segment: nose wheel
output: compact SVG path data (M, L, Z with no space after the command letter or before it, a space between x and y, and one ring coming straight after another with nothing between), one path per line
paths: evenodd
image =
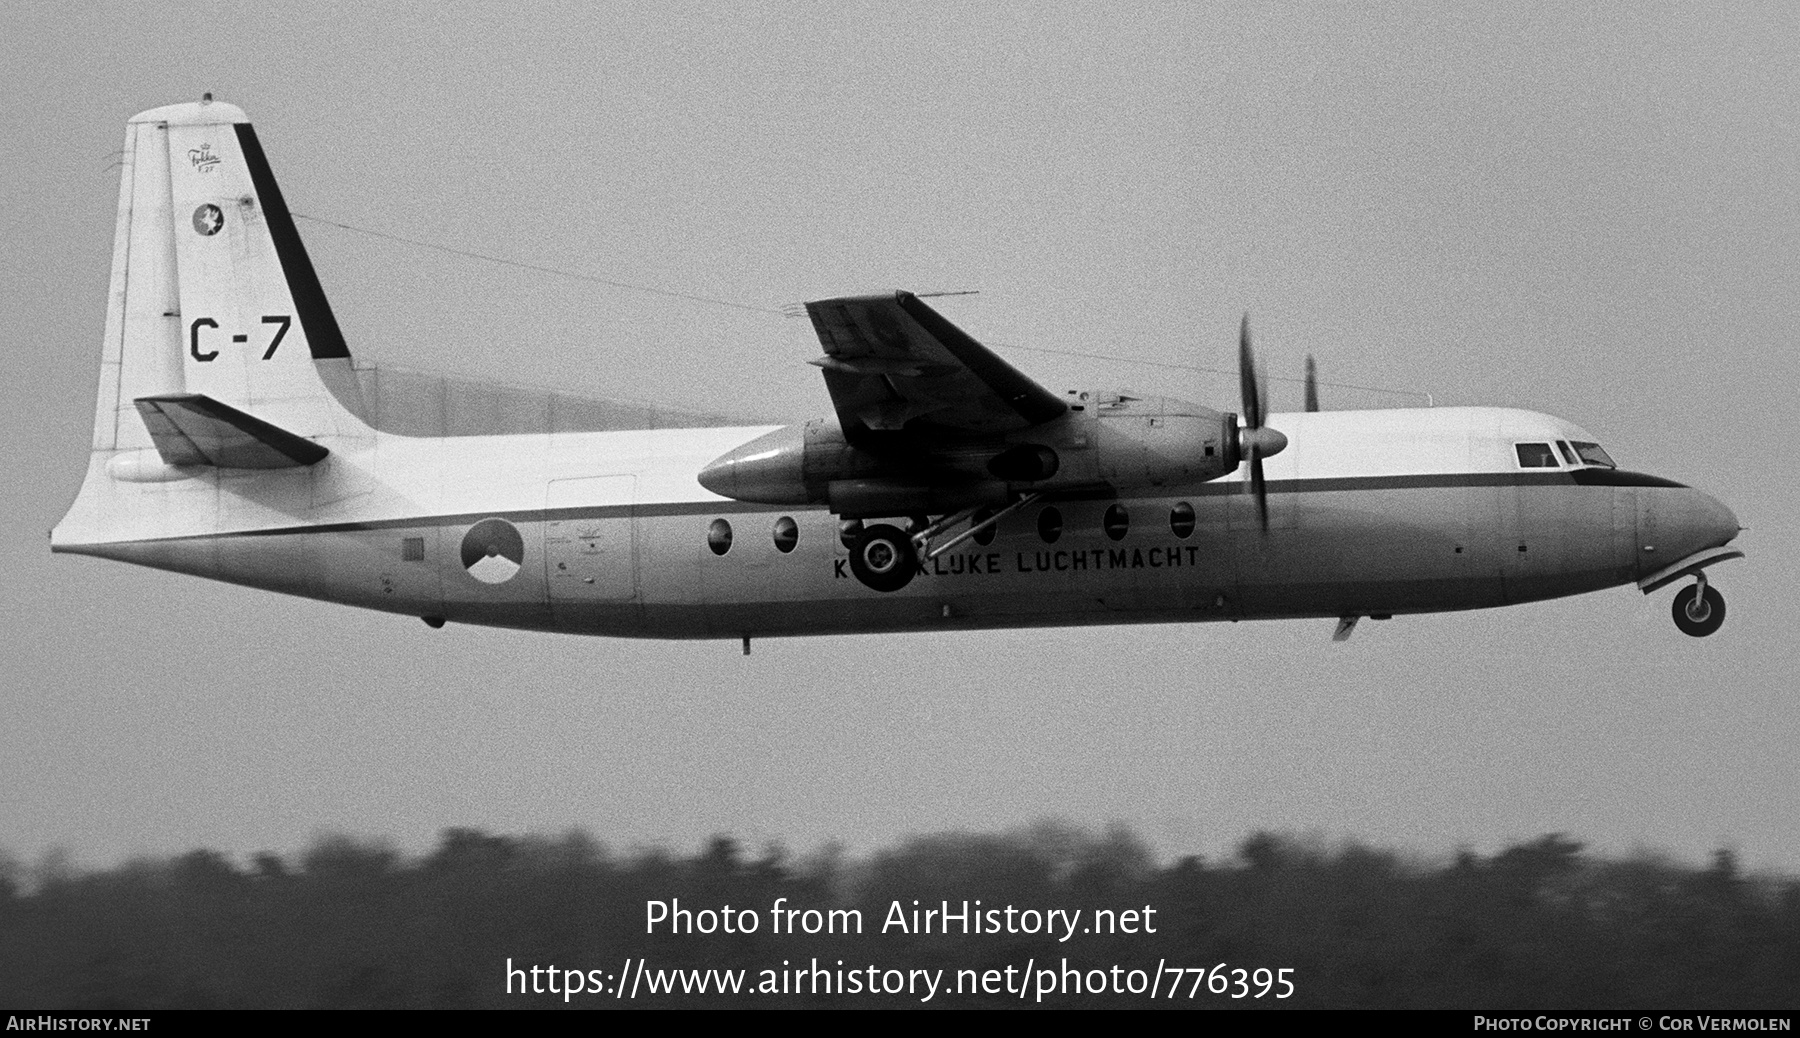
M1684 588L1676 594L1672 604L1672 616L1677 627L1685 634L1695 637L1706 637L1718 630L1725 620L1726 608L1722 595L1707 583L1703 574L1699 574L1696 583Z

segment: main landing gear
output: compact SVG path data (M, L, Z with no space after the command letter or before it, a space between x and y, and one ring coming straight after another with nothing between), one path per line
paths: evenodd
M1002 519L1040 500L1041 494L1029 492L996 513L988 513L978 506L967 508L934 521L921 517L914 518L907 532L886 523L863 527L849 543L851 572L865 585L879 592L894 592L906 587L923 564L990 529ZM966 529L940 541L940 537L963 523L969 524Z
M910 537L896 527L884 523L864 528L854 541L850 551L850 568L857 578L867 586L881 592L897 591L908 584L919 567Z
M1725 620L1726 608L1722 595L1708 584L1704 572L1696 573L1696 582L1677 593L1672 604L1672 613L1675 624L1683 633L1695 637L1706 637L1719 629Z

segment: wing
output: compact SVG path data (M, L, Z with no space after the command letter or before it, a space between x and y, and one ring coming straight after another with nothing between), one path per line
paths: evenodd
M908 292L882 295L838 298L806 303L806 309L826 354L812 363L821 368L844 434L853 441L872 431L908 429L935 432L953 437L990 435L1033 426L1063 415L1067 406L1061 398L1018 371Z

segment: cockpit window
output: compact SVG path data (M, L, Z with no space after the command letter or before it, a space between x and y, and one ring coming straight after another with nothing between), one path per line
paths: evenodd
M1567 441L1557 441L1556 445L1566 463L1572 466L1579 464L1578 460L1570 445Z
M1603 449L1596 443L1575 441L1571 444L1579 456L1586 463L1605 467L1611 469L1616 469L1617 465Z
M1520 468L1560 468L1555 454L1548 443L1520 443L1515 445Z

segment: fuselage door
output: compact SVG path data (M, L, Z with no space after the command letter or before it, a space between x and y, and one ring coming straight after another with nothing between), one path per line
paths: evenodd
M630 600L638 595L634 506L636 477L631 475L610 475L551 481L547 486L544 554L549 598L554 602L613 602Z

